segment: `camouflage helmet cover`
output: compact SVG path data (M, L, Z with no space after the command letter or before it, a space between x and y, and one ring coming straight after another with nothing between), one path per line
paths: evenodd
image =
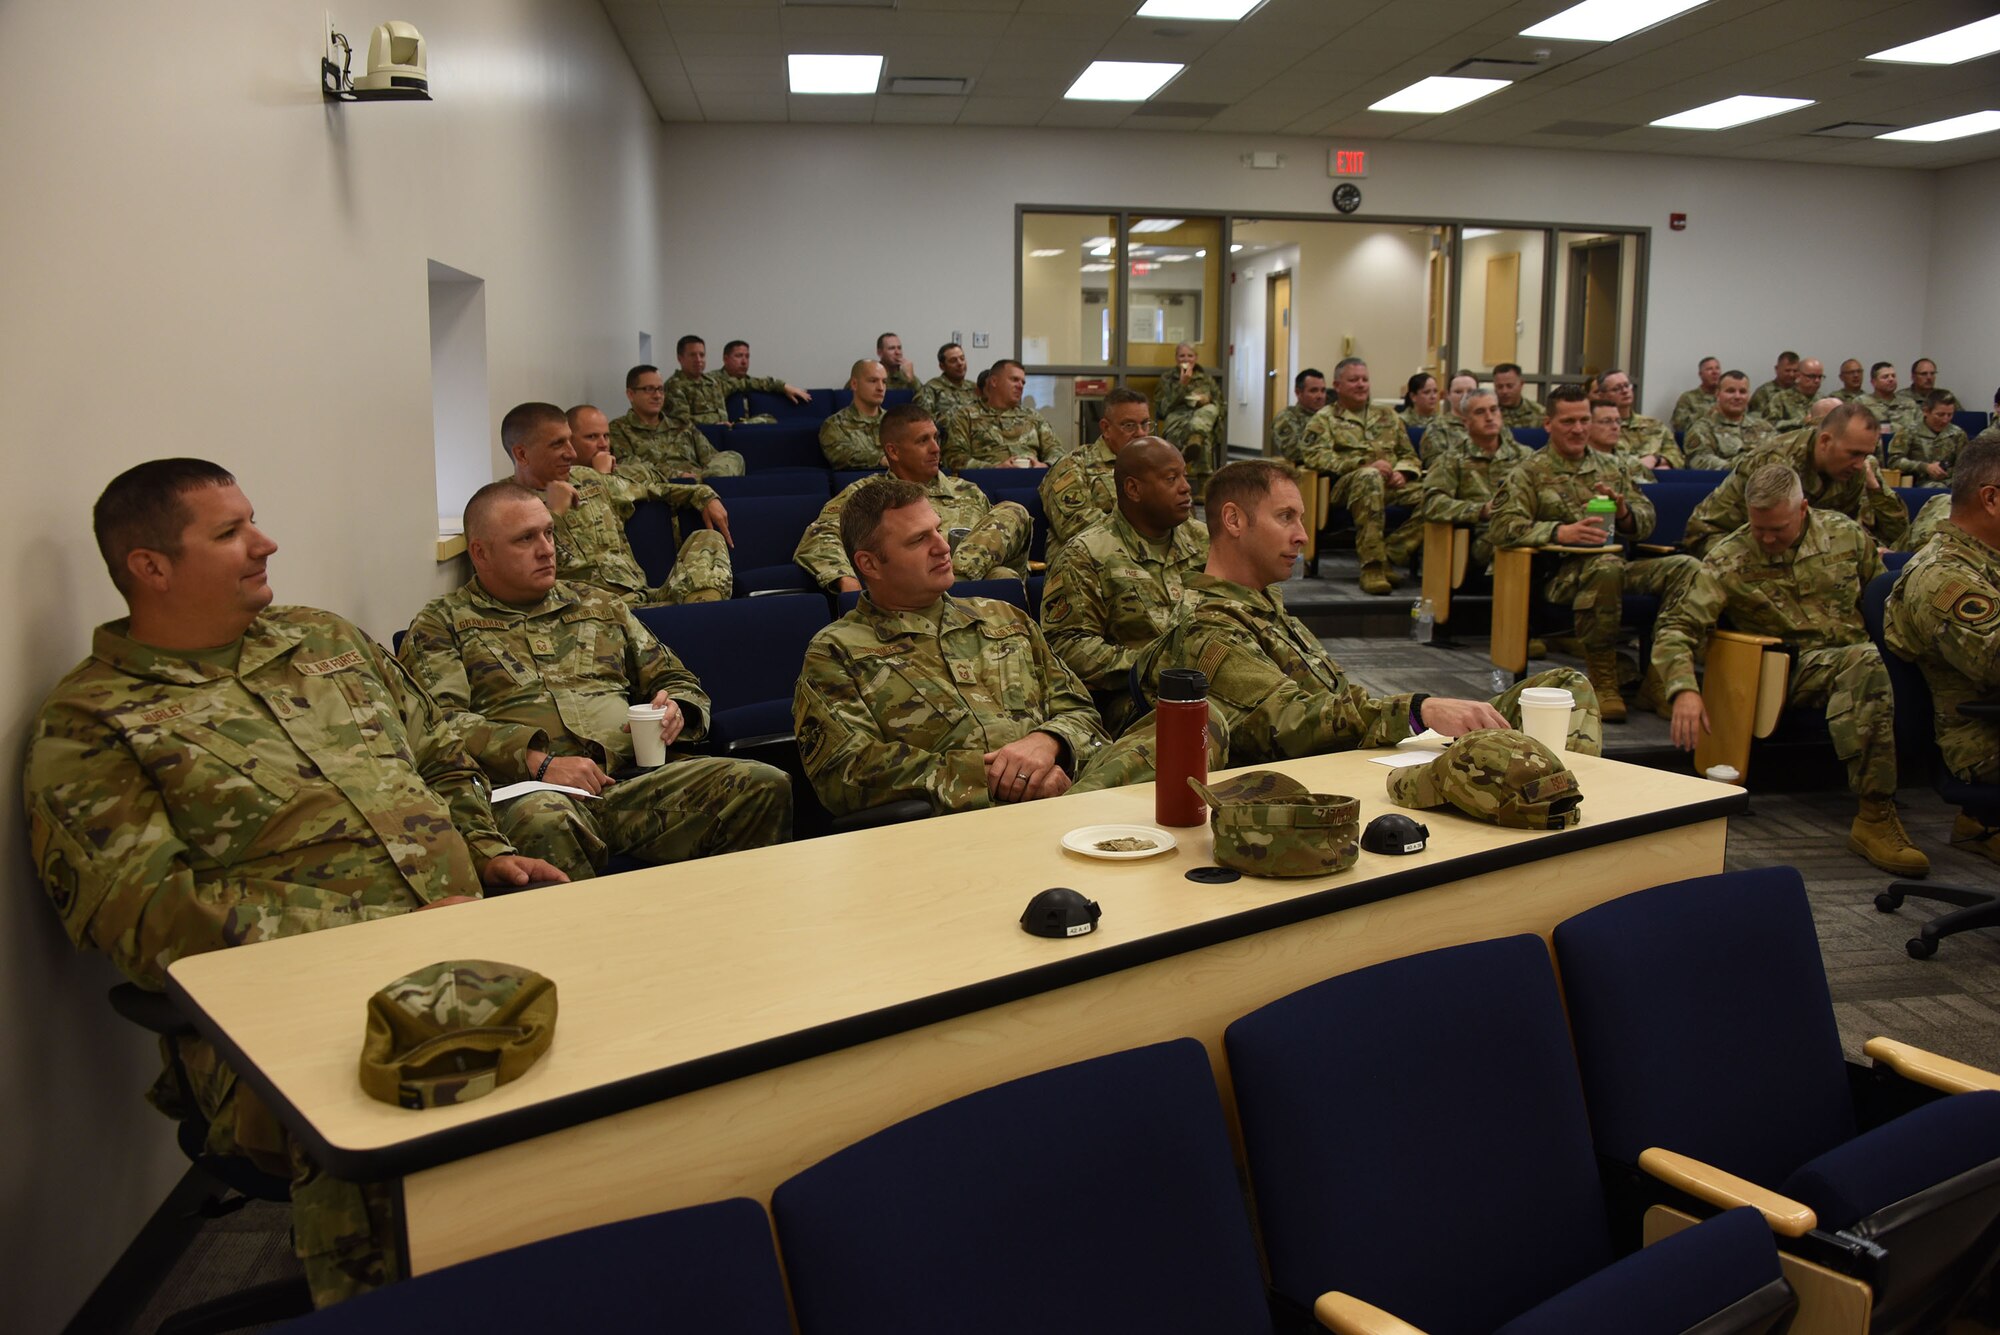
M1215 863L1253 876L1302 877L1330 875L1350 869L1358 859L1359 802L1351 797L1312 793L1296 780L1275 771L1257 770L1205 785L1192 778L1187 781L1210 805Z
M408 1109L466 1103L525 1073L550 1045L557 1016L556 984L534 971L490 961L445 961L393 981L369 998L359 1081L370 1096Z
M1469 815L1507 827L1536 830L1562 829L1579 823L1582 795L1575 775L1552 749L1521 732L1507 728L1468 732L1431 763L1393 770L1387 780L1388 795L1399 806L1423 809L1450 804Z

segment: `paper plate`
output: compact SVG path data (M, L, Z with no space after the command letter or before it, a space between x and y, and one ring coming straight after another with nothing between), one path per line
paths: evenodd
M1156 827L1140 825L1106 824L1081 827L1065 834L1060 841L1065 849L1089 857L1110 860L1130 860L1152 857L1176 848L1174 835ZM1099 848L1097 844L1118 839L1144 839L1151 843L1153 847L1124 850Z

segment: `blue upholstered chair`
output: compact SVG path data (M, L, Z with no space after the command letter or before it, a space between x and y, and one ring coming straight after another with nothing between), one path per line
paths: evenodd
M746 473L779 468L827 469L827 459L818 442L819 419L797 417L774 424L737 427L731 433L729 446L744 455Z
M1680 472L1669 472L1653 483L1641 483L1639 489L1655 507L1656 523L1648 538L1635 545L1641 555L1655 555L1682 550L1688 522L1694 510L1714 489L1706 483L1685 481Z
M1695 878L1620 897L1569 919L1553 934L1599 1155L1628 1169L1642 1200L1699 1213L1718 1207L1754 1204L1770 1218L1785 1250L1864 1280L1872 1288L1872 1332L1938 1330L2000 1251L2000 1078L1878 1038L1868 1043L1873 1071L1845 1064L1804 886L1796 869L1780 867Z
M1768 1231L1753 1211L1728 1214L1620 1259L1614 1244L1556 981L1542 940L1523 935L1421 954L1341 975L1271 1003L1228 1026L1225 1042L1273 1290L1293 1309L1314 1309L1323 1323L1339 1331L1405 1330L1382 1323L1386 1313L1433 1335L1485 1333L1763 1331L1784 1318L1793 1304Z
M301 1335L466 1330L489 1335L535 1335L556 1331L698 1331L705 1335L789 1335L791 1326L767 1217L756 1201L737 1198L599 1226L518 1247L400 1282L329 1308L285 1328Z
M808 642L829 620L826 603L820 598L757 598L638 609L637 616L696 675L711 698L710 743L723 752L743 751L793 737L792 700Z
M703 482L715 490L724 500L726 505L741 497L756 497L778 495L811 495L823 501L829 494L829 472L824 468L786 467L748 472L741 476L703 478Z
M810 592L816 588L810 575L792 559L803 534L827 502L824 494L741 497L728 505L733 546L730 552L738 597L766 593Z
M809 400L797 404L784 395L756 391L730 396L727 404L731 420L739 420L748 416L771 416L781 424L793 421L810 421L815 427L835 410L834 399L835 391L831 389L811 389Z
M807 1335L933 1335L1118 1335L1231 1335L1272 1330L1254 1241L1206 1051L1192 1039L1181 1039L1048 1070L963 1097L894 1125L810 1167L777 1188L772 1203L801 1332Z

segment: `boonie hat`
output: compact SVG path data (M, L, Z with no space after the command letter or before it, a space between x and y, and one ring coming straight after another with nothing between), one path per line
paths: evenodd
M1272 877L1305 877L1332 874L1350 869L1358 861L1359 802L1351 797L1311 793L1298 781L1276 771L1258 770L1206 785L1191 777L1187 781L1210 806L1215 863L1249 875Z
M1474 817L1508 827L1535 830L1562 829L1579 823L1582 794L1576 778L1556 752L1522 732L1505 728L1467 732L1430 764L1392 770L1386 782L1390 799L1400 806L1422 809L1450 805Z
M557 1016L557 991L554 982L533 971L509 964L473 960L439 962L393 981L369 998L364 1045L360 1060L360 1083L370 1096L408 1109L466 1103L525 1073L550 1045Z

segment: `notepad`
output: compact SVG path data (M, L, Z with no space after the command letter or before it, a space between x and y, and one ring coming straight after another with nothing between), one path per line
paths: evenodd
M571 786L529 780L507 785L493 790L489 801L494 805L537 791L552 791L583 798L595 798L596 794Z

